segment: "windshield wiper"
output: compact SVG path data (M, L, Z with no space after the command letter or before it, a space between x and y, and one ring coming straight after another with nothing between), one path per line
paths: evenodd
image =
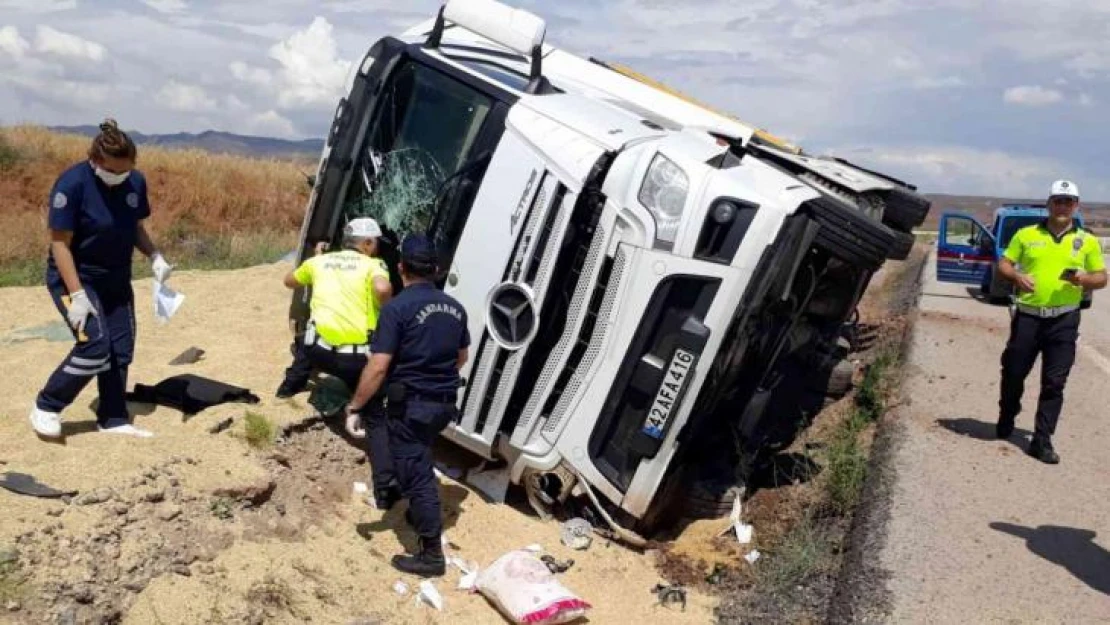
M435 214L433 220L426 233L429 237L433 237L437 230L441 217L445 211L438 210L440 206L447 197L448 192L455 187L454 182L460 179L463 175L468 173L485 163L491 158L492 154L491 150L486 150L470 162L465 164L459 169L443 181L438 189L435 197L432 202L432 206Z

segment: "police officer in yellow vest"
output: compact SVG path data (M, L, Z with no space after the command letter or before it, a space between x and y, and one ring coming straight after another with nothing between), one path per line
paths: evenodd
M1104 288L1107 284L1107 275L1099 238L1074 224L1074 216L1079 207L1079 190L1072 181L1060 180L1052 185L1048 202L1049 216L1044 222L1021 229L1013 237L999 263L999 274L1016 285L1017 293L1009 340L1002 357L1000 413L997 428L998 438L1006 439L1012 435L1016 417L1020 412L1025 380L1039 355L1042 359L1041 391L1035 421L1035 433L1028 449L1028 454L1048 464L1057 464L1060 459L1051 442L1062 407L1064 388L1075 359L1083 293Z
M313 367L341 379L352 392L357 388L361 373L368 362L371 338L377 327L381 308L393 297L389 273L384 261L376 256L382 232L377 222L370 218L357 218L348 223L344 231L343 250L318 255L305 261L283 280L290 290L300 286L312 286L312 294L310 302L311 318L306 329L304 343L305 354ZM382 392L367 403L363 415L368 424L367 451L370 458L376 498L381 499L398 489L388 445L388 433Z

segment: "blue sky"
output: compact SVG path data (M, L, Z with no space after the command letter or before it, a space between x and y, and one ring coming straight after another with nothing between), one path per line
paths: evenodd
M625 63L816 152L836 154L907 179L926 191L1042 197L1055 177L1074 178L1089 200L1110 200L1110 123L1110 0L613 0L608 2L519 0L519 4L548 19L548 42L578 53ZM193 0L0 0L0 123L88 124L111 114L125 126L148 132L220 130L285 137L318 137L326 130L349 68L375 40L431 16L440 4L432 0L211 1Z

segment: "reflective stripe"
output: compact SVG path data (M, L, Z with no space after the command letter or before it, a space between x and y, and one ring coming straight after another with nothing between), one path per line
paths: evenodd
M63 368L63 372L72 375L80 377L91 377L103 372L109 371L111 368L111 364L106 364L95 369L91 370L78 369L68 365Z
M1080 305L1071 305L1055 307L1040 307L1027 305L1019 302L1016 305L1017 310L1022 313L1042 318L1052 318L1073 312L1080 309Z
M104 358L96 360L92 360L74 356L69 359L75 365L89 367L96 367L108 362L110 356L105 356Z

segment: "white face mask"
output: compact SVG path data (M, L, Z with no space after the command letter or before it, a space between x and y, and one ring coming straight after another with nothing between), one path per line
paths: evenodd
M130 171L118 174L112 173L105 170L98 166L95 166L95 173L106 185L113 187L123 183L130 176Z

